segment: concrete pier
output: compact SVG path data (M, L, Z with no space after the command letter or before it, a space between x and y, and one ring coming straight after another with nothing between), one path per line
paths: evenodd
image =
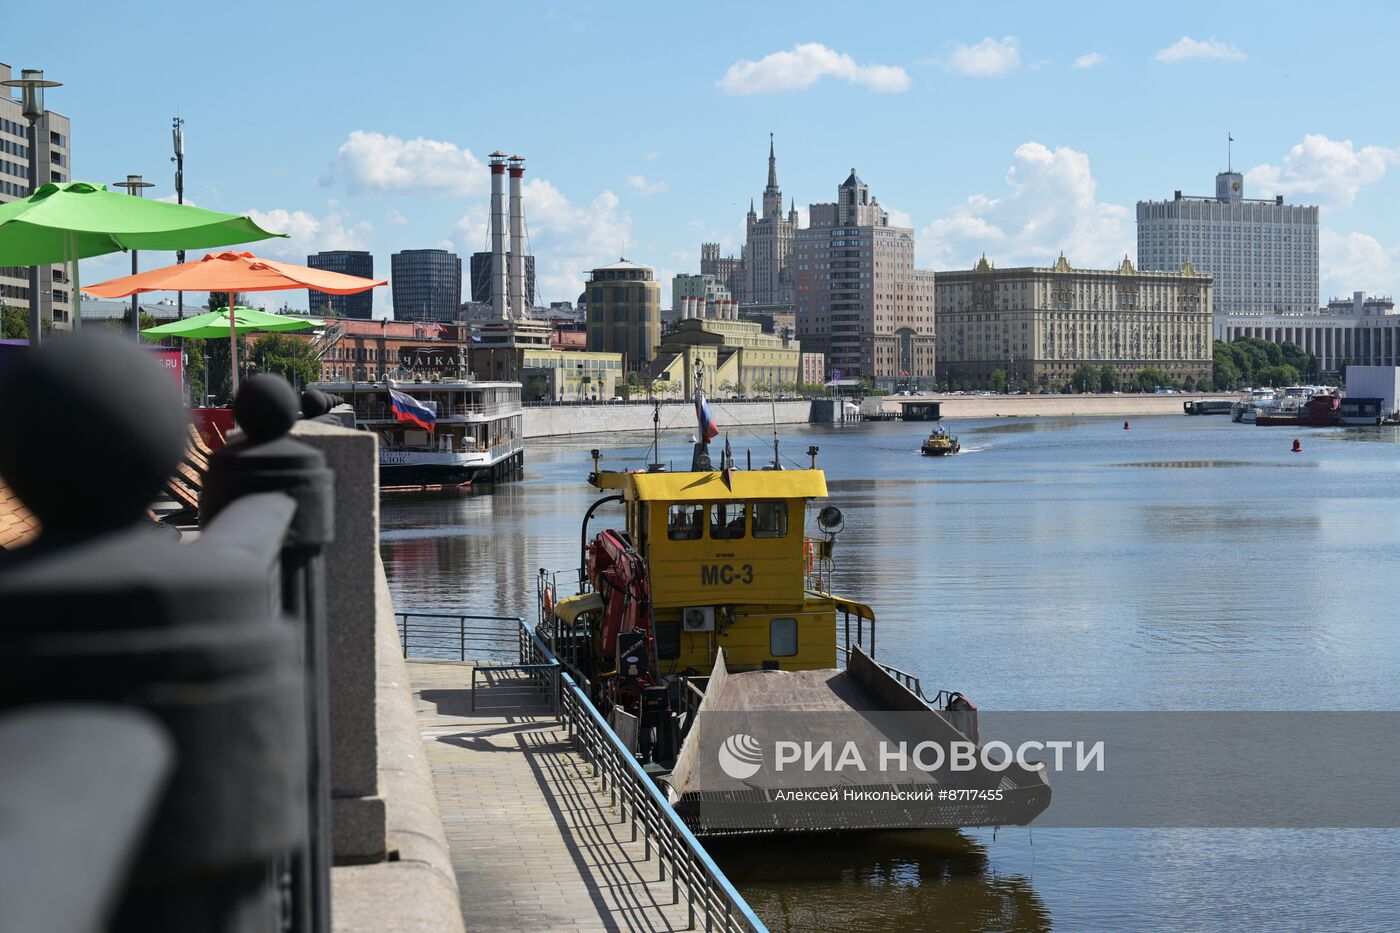
M648 860L642 840L632 841L631 825L621 821L606 792L601 793L588 765L572 750L545 697L521 675L497 672L489 686L479 680L476 712L471 711L470 662L407 661L408 676L459 889L464 925L469 931L530 931L686 930L687 906L673 902L670 878L662 882L654 849Z

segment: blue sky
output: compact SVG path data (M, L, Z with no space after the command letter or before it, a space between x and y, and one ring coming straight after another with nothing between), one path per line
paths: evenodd
M337 3L145 4L129 23L108 5L81 1L65 6L64 26L0 41L0 62L43 69L66 86L50 92L49 106L74 118L74 177L110 183L131 172L158 183L148 197L172 192L168 123L177 112L187 120L187 200L215 209L248 212L294 238L256 248L297 262L319 248L370 248L382 275L398 248L449 246L464 255L484 247L488 183L484 157L496 148L527 156L526 212L544 300L575 299L586 269L622 254L669 274L698 269L698 243L713 238L737 252L748 202L764 187L769 131L776 134L782 190L800 205L828 199L853 165L893 215L917 229L919 265L935 269L965 267L984 251L999 264L1049 264L1062 249L1076 266L1105 265L1135 254L1134 201L1211 192L1232 131L1236 167L1247 172L1246 195L1322 205L1322 297L1359 289L1390 293L1400 275L1400 130L1393 119L1393 48L1400 12L1388 4L1175 3L1148 9L1111 4L755 3ZM86 282L122 273L123 259L85 262ZM376 294L376 314L388 313L389 293Z

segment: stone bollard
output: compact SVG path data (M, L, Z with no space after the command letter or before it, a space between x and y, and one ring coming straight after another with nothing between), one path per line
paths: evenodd
M42 523L42 534L30 547L0 555L0 708L26 707L62 701L94 701L142 708L164 726L175 749L175 770L107 929L115 931L207 931L259 933L282 930L282 895L273 882L275 865L304 844L306 803L303 686L294 631L280 614L279 555L295 506L286 496L256 496L236 504L194 544L182 544L141 517L180 457L185 443L185 412L169 379L140 348L112 338L86 335L57 339L23 357L0 378L0 474Z
M330 871L332 855L330 836L330 762L328 709L324 548L332 540L334 523L334 480L321 452L286 435L299 415L300 401L284 379L266 373L245 379L234 402L234 416L245 437L213 454L200 504L201 525L216 521L231 504L252 493L283 492L296 502L296 511L282 554L282 609L300 623L306 694L308 840L305 852L293 861L294 910L303 929L324 933L330 929Z

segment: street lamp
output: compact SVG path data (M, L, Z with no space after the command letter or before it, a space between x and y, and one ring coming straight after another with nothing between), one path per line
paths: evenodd
M113 187L125 188L131 196L143 197L142 191L146 188L155 187L153 183L145 182L140 174L128 174L126 181L113 183ZM139 295L134 293L131 298L132 330L139 343L140 328L139 315ZM135 275L138 271L138 250L131 249L131 260L132 274Z
M184 142L183 125L185 121L178 116L172 119L172 139L174 152L171 161L176 162L175 187L178 204L183 204L184 186L184 172L183 168L184 154ZM177 296L177 318L183 320L183 291L178 291ZM186 255L184 250L176 250L177 264L184 264Z
M59 82L44 79L42 70L22 69L20 78L1 81L0 86L22 88L22 111L29 124L28 147L28 162L31 197L39 188L38 172L38 123L45 113L44 98L44 88L63 86ZM29 268L29 338L31 347L37 346L41 340L42 298L40 286L40 266L34 265ZM75 315L72 325L76 329L80 324ZM53 312L50 306L50 319Z

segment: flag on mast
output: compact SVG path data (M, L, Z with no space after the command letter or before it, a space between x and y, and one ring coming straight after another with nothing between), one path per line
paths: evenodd
M728 433L726 439L724 450L722 471L721 478L726 487L732 491L732 479L733 457Z
M436 413L428 404L421 402L407 394L391 388L390 392L392 409L397 421L411 423L431 432L435 429Z
M701 443L707 444L719 434L719 430L704 395L702 390L697 389L695 395L695 406Z

